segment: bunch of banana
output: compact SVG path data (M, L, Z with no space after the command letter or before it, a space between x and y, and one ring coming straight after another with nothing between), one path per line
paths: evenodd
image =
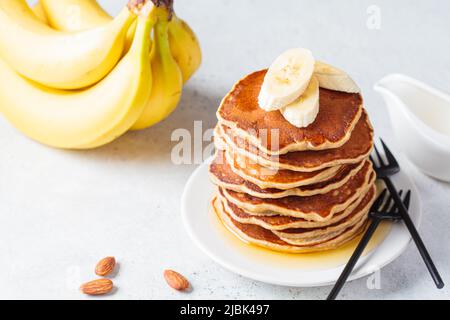
M128 4L115 19L111 18L94 0L42 0L31 10L25 0L0 0L0 112L18 129L30 137L44 144L59 148L78 149L94 148L110 142L129 130L146 128L163 120L176 108L181 96L183 85L199 67L201 60L201 53L197 38L185 22L175 16L173 9L173 0L129 0Z

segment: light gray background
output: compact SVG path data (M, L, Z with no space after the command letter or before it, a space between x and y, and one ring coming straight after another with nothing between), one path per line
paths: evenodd
M80 283L93 278L93 267L98 259L107 255L115 255L120 263L120 269L114 280L119 290L106 298L163 299L229 298L234 299L324 299L331 288L285 288L251 281L224 270L200 252L188 238L180 220L180 197L185 183L195 166L174 166L170 159L172 131L177 128L193 129L193 120L202 120L205 129L214 126L216 109L222 97L237 79L249 72L265 67L283 50L297 46L311 48L316 57L346 69L362 87L367 107L377 132L396 148L383 102L372 89L374 82L389 72L403 72L450 93L449 53L450 1L334 1L190 0L175 0L178 14L189 22L200 38L204 53L204 62L201 69L187 86L179 109L166 121L146 131L128 134L108 146L93 151L73 152L50 149L27 139L0 117L0 298L53 298L72 299L85 298L77 289ZM450 298L449 286L440 291L435 288L415 248L412 244L405 253L381 271L381 290L368 290L365 278L347 284L340 297L346 299ZM424 220L420 231L445 281L449 282L450 254L450 185L438 182L414 170L410 173L422 195ZM167 288L161 274L164 268L173 268L188 276L194 287L193 293L181 294ZM370 30L366 25L369 5L377 5L381 11L381 30ZM126 1L103 1L112 13L117 13Z

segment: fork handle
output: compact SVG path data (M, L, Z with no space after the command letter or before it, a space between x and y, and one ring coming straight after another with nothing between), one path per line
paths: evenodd
M437 288L440 289L444 287L444 283L427 250L413 222L412 221L407 209L404 204L397 192L397 191L391 180L387 177L383 179L398 208L399 208L399 212L415 243L417 247L419 252L422 257L429 272L435 283Z
M373 218L373 219L361 240L360 241L357 247L354 251L351 257L347 263L339 278L327 298L327 300L335 300L340 291L344 285L347 279L351 273L367 245L377 228L381 220L381 219L377 218Z

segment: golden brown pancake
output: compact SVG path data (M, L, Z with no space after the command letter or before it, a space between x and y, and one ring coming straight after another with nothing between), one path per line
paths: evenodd
M342 147L333 149L314 151L302 151L292 152L278 156L271 156L258 150L258 149L246 140L235 135L229 127L219 124L219 130L216 130L216 141L223 137L230 152L236 152L263 166L273 168L297 171L308 172L320 170L324 168L345 164L357 163L368 157L373 148L373 130L368 118L367 113L364 111L353 131L349 140ZM224 144L218 143L220 149Z
M376 196L371 197L365 196L363 201L346 217L338 222L322 228L294 228L278 231L272 231L281 239L291 244L300 245L307 243L305 242L317 241L317 239L330 239L340 234L348 228L355 225L368 218L368 213Z
M339 236L351 228L357 227L358 228L365 224L368 219L368 209L365 210L358 212L358 214L354 216L352 220L346 221L346 224L333 227L316 230L312 231L310 236L304 237L304 234L309 234L309 232L299 232L297 235L300 237L294 237L293 234L278 234L281 232L274 231L272 232L282 240L292 245L300 245L304 246L306 245L310 246L322 243L322 242L330 240Z
M276 199L259 198L243 193L235 192L231 190L219 188L222 194L225 198L239 207L251 213L271 213L303 218L307 220L316 221L323 221L331 219L335 213L342 211L358 198L365 189L375 181L375 174L372 168L371 162L366 162L362 169L352 177L344 185L325 194L320 194L307 197L292 196Z
M262 70L248 75L238 82L223 100L217 113L219 121L233 130L235 134L247 140L267 154L283 154L294 151L315 150L321 150L340 147L349 140L351 132L360 117L363 103L361 95L324 89L320 88L320 110L314 122L305 128L298 128L290 124L279 111L266 112L258 106L258 96L267 70ZM272 137L271 133L274 128L279 133Z
M273 231L282 231L290 229L302 228L309 229L320 228L339 223L350 215L359 206L366 207L367 205L371 205L376 196L375 186L371 186L368 191L364 193L344 210L334 215L333 218L327 221L317 222L310 221L300 218L279 215L269 216L257 216L243 210L234 204L230 202L218 193L217 196L224 206L231 217L238 222L246 224L254 224Z
M209 168L210 175L213 183L220 187L237 192L244 193L261 198L281 198L289 196L310 196L318 194L323 194L340 187L344 184L364 166L364 161L358 164L346 165L340 167L336 174L330 178L326 180L308 185L304 185L299 187L282 189L274 188L261 188L257 185L251 182L246 180L234 172L231 168L232 166L224 159L224 151L219 150ZM284 186L284 182L281 176L273 185L280 186Z
M364 223L361 225L356 225L347 229L337 237L314 245L308 245L302 246L296 245L292 245L282 240L272 232L259 226L250 224L242 224L232 219L217 199L213 199L212 204L213 208L226 227L238 236L238 237L247 242L253 244L272 250L293 253L303 253L321 251L334 249L350 241L361 233L366 227Z
M274 188L285 190L302 186L313 184L327 180L335 176L339 171L343 169L343 166L336 166L323 169L316 171L306 172L278 169L273 169L264 167L244 156L226 151L225 153L225 157L232 171L244 179L251 182L259 187L263 189Z

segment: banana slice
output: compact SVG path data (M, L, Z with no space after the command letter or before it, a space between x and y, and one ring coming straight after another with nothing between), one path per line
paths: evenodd
M319 111L319 82L315 76L312 76L311 80L305 92L295 101L289 105L279 110L286 120L293 125L300 128L305 127L313 123L317 116Z
M288 105L293 102L301 96L307 88L314 70L315 64L315 60L310 50L299 48L295 48L285 52L276 59L270 67L266 75L258 98L259 106L266 111L271 111L280 109Z
M350 77L348 74L341 70L323 62L317 61L316 60L314 74L317 78L319 82L319 86L323 88L338 91L350 93L359 93L360 89L354 81Z

